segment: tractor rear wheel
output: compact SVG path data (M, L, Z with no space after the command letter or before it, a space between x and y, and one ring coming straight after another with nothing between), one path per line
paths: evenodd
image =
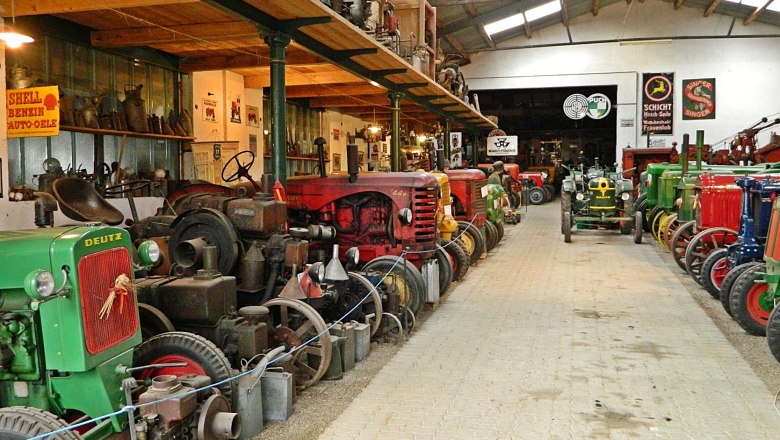
M643 230L643 216L642 212L634 212L634 244L641 244L642 240Z
M501 241L503 238L505 233L504 224L503 222L495 222L494 225L496 228L498 232L498 238L497 243Z
M564 236L564 243L571 243L571 212L564 212L563 217L562 224Z
M646 220L645 218L647 227L645 229L646 232L652 232L652 226L657 216L661 214L665 210L660 206L655 206L647 215Z
M33 407L13 406L0 409L0 438L6 440L25 440L30 438L39 436L68 427L67 423L53 414ZM46 440L79 440L82 438L76 431L64 431L57 434L46 436Z
M485 231L487 247L487 251L491 251L497 243L497 236L498 232L492 222L488 221L485 224Z
M684 271L686 271L685 262L685 255L689 242L694 235L695 221L688 221L679 226L674 233L672 238L670 247L675 261L680 268Z
M730 306L734 319L746 332L752 335L762 336L766 335L766 328L771 311L774 306L774 301L767 284L755 282L763 280L762 272L764 267L759 265L745 271L735 282L730 297Z
M529 200L531 204L535 205L539 205L547 201L547 195L546 191L542 188L536 187L532 187L529 192Z
M768 324L767 322L766 336L770 351L776 360L780 363L780 311L779 313L780 307L775 307L769 317Z
M624 208L621 212L621 216L630 218L630 220L622 220L619 222L621 234L626 235L631 234L633 228L634 218L634 213L633 202L631 198L623 202L623 208Z
M481 256L487 252L486 242L485 237L481 230L478 227L471 223L463 221L458 221L459 232L459 237L463 237L463 241L469 251L470 263L473 265L477 264ZM473 249L469 248L468 243L470 239L473 245Z
M230 363L224 353L212 342L201 336L186 332L177 331L158 334L145 341L135 349L133 357L134 366L141 366L164 363L182 362L187 365L175 367L152 368L138 371L137 376L142 379L168 374L178 376L188 374L205 375L210 377L214 383L225 381L233 375ZM230 398L235 390L236 381L223 383L217 387L223 395Z
M347 272L351 282L351 286L350 292L359 297L358 300L362 300L370 291L370 296L363 302L358 311L359 313L356 318L371 326L371 336L373 337L381 325L383 312L382 305L382 299L378 289L366 277L361 274L353 272Z
M571 213L571 202L572 194L569 192L562 191L561 196L561 233L564 234L563 217L564 213L567 212Z
M659 225L658 240L659 242L665 250L670 251L669 242L669 238L673 235L673 231L677 228L677 213L672 213L667 216L660 221Z
M445 240L440 240L437 244L436 257L438 264L439 295L443 295L450 286L454 279L453 274L455 267L456 269L457 263L449 254L448 250L446 250L441 245ZM449 239L447 242L452 243Z
M733 286L737 279L747 270L756 265L763 265L763 263L755 262L749 262L737 266L731 269L723 279L720 290L719 298L724 309L729 316L733 316L731 311L730 298Z
M383 275L388 273L392 267L392 274L398 279L390 280L396 283L399 292L400 300L400 307L407 308L416 316L422 307L426 299L426 295L427 291L424 280L420 272L411 262L405 261L399 257L387 255L375 258L367 263L362 270L367 271L373 270L379 272Z
M656 240L660 242L659 235L663 224L664 226L669 215L665 211L661 210L653 219L653 221L651 224L651 232L653 236Z
M555 186L550 184L544 184L543 186L548 193L549 196L548 201L552 201L554 198L556 193Z
M736 241L737 237L737 233L729 228L720 227L705 229L692 238L686 250L685 259L687 271L690 275L698 284L703 285L700 276L701 266L710 252L722 248Z
M702 284L710 295L716 299L720 299L720 290L724 279L728 272L728 262L727 255L728 251L725 249L719 249L709 254L702 264L701 273Z
M451 257L453 261L451 269L451 275L452 281L459 281L465 277L470 267L470 262L469 257L465 250L460 245L457 240L443 240L439 240L439 250L442 250L447 253Z

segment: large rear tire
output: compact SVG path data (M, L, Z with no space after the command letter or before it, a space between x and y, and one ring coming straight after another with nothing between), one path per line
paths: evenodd
M448 239L447 241L441 240L437 244L436 259L438 263L439 275L439 294L443 295L447 290L454 279L454 271L458 264L449 254L449 251L441 245L445 244L449 243L446 248L458 246Z
M770 351L776 360L780 363L780 307L775 307L770 315L767 325L766 334L767 341Z
M465 277L470 267L470 263L469 256L463 247L459 244L457 240L445 240L441 239L439 242L439 249L449 254L453 261L451 269L451 281L459 281Z
M701 275L702 285L713 298L719 299L721 294L720 290L724 279L728 272L728 268L727 249L718 249L709 254L702 264Z
M384 275L392 268L392 274L398 278L397 287L399 291L400 301L401 308L407 308L416 316L426 300L427 292L424 280L421 273L411 262L405 261L396 256L381 256L370 261L363 267L362 271L377 271Z
M642 240L643 232L643 216L642 212L634 212L634 244L641 244Z
M764 264L757 262L749 262L737 266L731 269L724 278L721 285L719 299L724 309L729 316L733 316L731 311L730 298L733 286L737 279L747 270L754 266Z
M542 188L536 187L532 187L529 192L529 200L531 204L536 205L540 205L546 202L548 199L546 191Z
M487 251L491 251L497 243L497 238L498 232L492 222L488 221L485 224L485 233L486 237Z
M755 283L763 279L763 266L754 266L743 273L735 282L731 292L730 303L733 318L749 335L764 336L770 313L773 306L773 301L766 283Z
M503 222L495 222L494 225L497 229L498 235L497 243L501 243L500 242L503 238L505 233L504 224Z
M485 237L481 230L473 224L463 221L458 221L459 232L458 237L465 235L466 239L470 239L473 244L473 251L470 250L469 257L471 265L477 264L481 256L487 252L486 242Z
M144 379L167 374L178 376L189 374L205 375L210 377L214 383L222 382L232 377L233 373L230 363L225 355L215 344L201 336L186 332L177 331L158 334L148 339L136 348L133 357L133 366L140 366L163 363L184 362L186 366L147 369L138 371L137 377ZM217 387L224 396L231 398L235 390L236 381L224 382Z
M39 436L68 427L67 423L53 414L36 408L19 406L13 406L0 409L0 439L7 440L25 440L30 438ZM83 438L77 433L73 431L64 431L57 434L46 436L46 440L79 440Z

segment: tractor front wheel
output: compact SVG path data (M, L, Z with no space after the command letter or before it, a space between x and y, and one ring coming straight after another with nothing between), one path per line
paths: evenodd
M756 283L763 280L762 272L765 267L758 265L744 272L735 282L731 292L730 305L735 321L750 335L765 336L770 313L774 306L774 301L766 283Z
M456 247L461 250L453 240L446 240L440 239L437 244L436 257L439 267L439 292L441 296L447 291L452 281L456 281L455 276L455 271L460 268L461 264L456 259L451 252Z
M172 375L179 376L187 374L205 375L210 377L214 383L225 381L232 376L232 368L229 361L225 355L215 344L201 336L186 332L177 331L158 334L145 341L135 349L133 360L134 367L141 366L166 363L184 363L184 366L143 369L137 372L138 378L145 379L161 375ZM222 394L230 399L236 386L235 380L221 384L218 388Z
M571 212L564 212L563 215L562 223L564 238L564 243L571 243Z
M780 307L775 307L769 317L766 330L766 336L770 351L776 360L780 363L780 311L779 313Z
M496 227L498 234L498 238L497 243L501 241L503 239L505 231L503 222L495 222L494 225Z
M643 232L643 216L642 212L634 212L634 244L641 244L642 240Z
M74 431L63 431L53 435L46 436L48 433L68 427L67 423L53 414L36 408L19 406L13 406L0 409L0 439L15 440L23 440L44 435L46 439L55 440L80 440L82 437Z
M737 240L737 233L729 228L720 227L705 229L692 238L686 250L685 259L687 272L698 284L702 285L700 274L702 265L709 253L715 250L723 248Z
M487 251L492 250L496 245L498 241L497 238L498 232L493 223L489 221L487 221L484 226L485 228L486 243L487 247L486 246Z
M554 198L556 193L555 186L550 184L544 184L543 186L548 194L548 201L552 201Z
M676 230L671 240L670 247L675 261L680 268L684 271L686 271L685 260L685 254L689 243L694 235L695 221L688 221L679 226Z
M719 299L721 294L720 289L723 283L724 278L728 273L728 268L727 249L718 249L709 254L702 264L701 275L702 284L710 295L715 299Z
M529 200L531 204L535 205L539 205L547 201L547 195L546 191L542 188L536 187L532 187L529 192Z
M426 300L427 292L424 280L419 270L410 262L404 260L396 256L381 256L370 261L363 267L362 271L376 271L383 275L391 271L392 276L390 282L395 282L400 298L400 304L402 308L408 308L416 316Z
M754 262L749 262L737 266L731 269L723 279L720 290L719 298L724 309L729 316L733 316L730 303L730 298L733 286L737 279L747 270L757 265L761 265L764 263Z
M458 224L459 230L458 237L461 237L469 253L471 266L477 264L481 256L487 252L486 242L485 237L478 227L471 223L463 221L459 221ZM468 245L470 241L471 246Z

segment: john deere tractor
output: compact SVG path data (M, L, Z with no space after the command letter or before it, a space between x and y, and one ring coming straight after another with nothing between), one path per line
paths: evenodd
M564 241L570 244L573 227L580 229L611 229L619 227L621 234L631 234L634 230L634 242L640 244L642 237L642 222L641 213L634 213L632 196L633 186L631 180L622 178L622 173L612 171L599 167L596 160L596 165L585 170L583 165L578 169L569 169L570 173L564 180L562 185L561 206L561 232L564 236Z

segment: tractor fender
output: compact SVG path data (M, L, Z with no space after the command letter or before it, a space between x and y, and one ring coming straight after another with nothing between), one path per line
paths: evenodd
M633 192L633 185L631 180L623 179L616 181L616 195L623 194L621 193L628 192Z

